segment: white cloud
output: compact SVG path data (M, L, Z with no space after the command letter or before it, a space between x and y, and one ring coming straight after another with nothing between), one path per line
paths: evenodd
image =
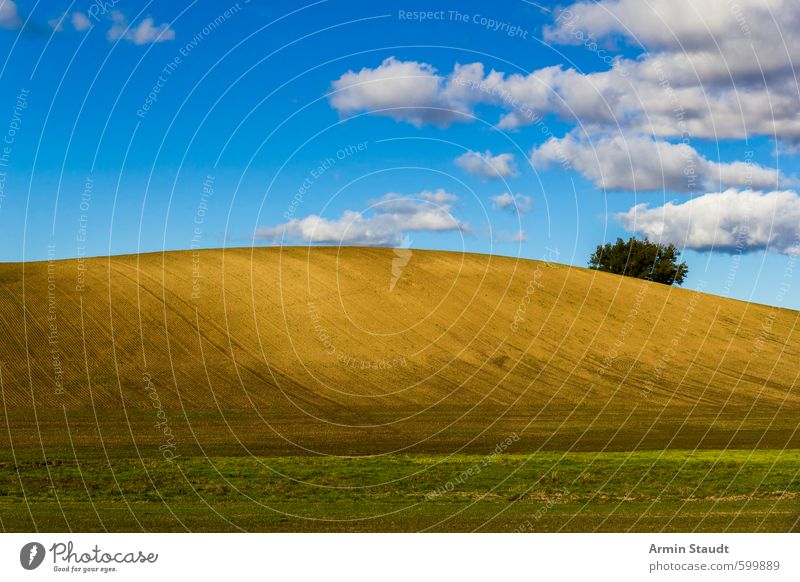
M524 230L520 229L518 232L514 233L511 237L511 241L514 242L523 242L527 241L527 236Z
M141 21L137 26L129 27L128 21L124 14L115 10L111 15L112 25L106 36L110 42L123 39L138 45L163 42L175 39L175 31L165 23L155 26L153 17L148 17Z
M22 24L22 20L20 16L15 2L11 0L0 0L0 28L17 28Z
M54 32L59 32L63 31L63 23L66 17L66 13L60 17L52 19L48 19L48 24Z
M610 114L624 126L635 128L644 133L665 136L678 136L685 133L698 137L717 138L775 134L791 141L800 138L800 124L794 113L800 104L793 65L800 60L800 3L792 0L647 0L600 0L573 4L557 15L553 26L545 30L546 41L585 45L589 37L596 39L595 48L621 38L646 51L636 59L618 59L611 70L583 76L595 88L585 99L595 101L599 111ZM582 123L596 123L598 119L585 110L575 108ZM566 105L572 105L573 96L566 94Z
M744 187L758 189L774 189L780 186L780 177L777 170L750 162L744 162L738 161L730 163L720 163L707 161L707 181L712 181L718 186L725 186Z
M671 203L655 209L641 204L620 217L629 225L650 236L665 236L695 248L732 248L742 240L748 250L763 249L794 254L798 246L797 193L779 190L786 181L776 170L753 163L714 161L699 152L693 140L748 139L759 135L780 140L779 149L800 150L800 98L794 64L800 61L800 2L792 0L581 0L559 13L544 35L552 43L583 44L610 68L587 73L557 64L524 74L491 70L479 62L455 65L452 71L439 72L428 63L387 59L380 66L347 73L334 83L331 104L343 114L369 112L412 123L445 126L456 121L468 122L476 107L490 105L489 113L498 128L510 130L537 123L543 135L551 138L532 152L532 162L543 167L558 161L564 168L578 171L602 188L643 191L710 192L682 204ZM581 128L561 139L551 137L548 115ZM630 45L637 56L625 57L614 48L621 42ZM495 201L496 208L511 208L507 200Z
M648 54L636 60L618 60L610 70L585 74L572 69L553 67L526 75L505 75L494 71L487 76L493 82L476 85L472 90L487 103L494 102L507 111L499 120L498 128L515 129L538 121L542 116L553 114L571 123L580 124L587 133L603 133L613 129L661 137L724 138L740 138L757 135L777 136L787 139L800 139L800 120L795 113L800 106L797 88L791 75L758 83L733 82L712 84L697 76L692 79L685 78L685 71L693 69L684 63L676 65L674 75L667 71L662 57ZM486 92L506 96L501 102L487 97Z
M588 2L584 0L568 7L556 16L554 25L545 29L545 40L565 44L580 44L591 35L595 38L622 38L637 46L644 46L650 53L642 60L653 62L657 60L669 78L676 82L729 83L732 77L741 83L790 72L800 56L800 6L793 0L648 0L595 0Z
M457 231L468 232L470 227L452 215L453 205L458 200L456 196L440 189L433 192L427 191L412 195L403 195L391 193L372 203L369 213L349 210L345 211L339 218L329 219L316 215L310 215L301 219L292 219L285 223L274 227L262 227L257 230L255 239L270 240L274 242L297 241L308 243L346 245L397 246L402 244L407 232L436 232L440 233Z
M365 111L409 122L418 126L427 123L444 126L463 118L470 110L469 103L463 99L471 96L439 75L432 65L411 61L399 61L391 57L386 59L375 69L363 68L358 72L349 71L333 82L333 90L329 97L332 106L342 114L349 114Z
M107 33L107 37L109 41L115 41L121 38L126 34L126 30L128 26L128 20L120 11L113 11L111 14L112 26Z
M473 105L484 103L507 108L519 104L513 115L526 118L518 124L531 123L534 109L546 108L555 96L549 87L554 77L564 72L558 67L550 67L536 71L526 77L516 74L508 76L493 70L486 73L483 63L456 64L448 75L442 75L430 64L413 61L402 61L390 56L375 68L362 68L359 72L349 71L333 82L329 99L332 106L342 115L366 112L389 117L419 126L429 124L445 127L457 121L464 122L473 121ZM502 119L499 127L510 127L515 124Z
M522 243L528 241L527 234L523 229L511 232L505 231L501 231L495 234L494 241L497 244Z
M497 179L513 177L519 175L513 154L507 153L492 155L491 151L487 150L484 153L472 151L467 152L455 159L455 164L467 172L473 174L481 176L488 179Z
M74 12L71 17L71 22L76 31L83 31L87 30L91 27L91 23L87 15L80 12Z
M578 138L574 135L568 135L563 138L552 138L531 152L531 160L535 167L544 168L557 164L564 166L565 162L594 183L596 187L609 190L648 191L664 190L682 192L702 191L731 186L761 189L775 189L778 185L778 171L750 162L719 163L708 160L687 144L661 141L638 135L628 136L623 135L609 136L605 135L596 139Z
M745 252L763 250L792 255L800 255L800 198L796 192L790 191L759 192L750 190L740 191L730 189L723 192L706 194L680 204L670 202L661 207L649 208L647 204L640 204L617 216L628 230L642 234L655 241L675 244L689 249L702 250L715 249L728 252Z
M507 192L506 193L490 197L495 207L495 208L508 211L514 213L528 213L532 208L532 199L528 196L521 194L513 195Z
M129 39L135 44L139 45L156 42L162 42L175 39L175 31L168 26L165 22L155 27L153 18L149 17L143 20L140 24L131 31L132 35Z
M505 130L531 124L550 114L582 126L587 133L596 134L616 130L666 138L741 138L760 135L800 142L800 100L794 64L800 61L800 3L795 0L649 0L592 0L570 5L545 33L553 42L586 44L588 50L603 51L610 69L587 73L560 66L545 67L526 74L487 71L482 63L459 64L448 74L439 74L429 64L388 59L379 67L345 75L340 79L375 81L383 90L364 90L333 106L346 111L369 111L383 107L424 106L449 108L470 115L477 104L495 105L502 110L496 125ZM456 119L468 121L468 116L394 112L381 113L418 124L429 123L444 125ZM621 38L643 50L636 58L624 58L610 47ZM402 86L387 82L383 76L402 71L419 82Z

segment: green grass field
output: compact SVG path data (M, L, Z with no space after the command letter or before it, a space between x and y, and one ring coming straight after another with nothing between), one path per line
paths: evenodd
M799 314L587 270L509 258L416 250L392 289L392 249L283 249L170 253L72 261L0 265L0 530L18 531L798 531L800 479Z
M798 499L797 494L800 464L800 451L674 451L660 452L612 453L562 453L463 455L397 455L373 458L267 457L178 458L174 461L114 460L110 464L57 461L47 466L33 463L2 467L0 474L0 514L5 528L31 530L144 530L403 531L798 531Z

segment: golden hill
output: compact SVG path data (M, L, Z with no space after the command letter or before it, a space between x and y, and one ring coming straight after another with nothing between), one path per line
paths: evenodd
M511 434L520 437L514 450L730 447L797 447L796 427L800 417L798 313L568 266L496 256L413 250L409 259L401 250L369 248L262 248L174 252L105 258L0 265L0 350L3 406L10 444L19 447L150 450L163 440L163 426L184 449L266 452L383 453L410 450L424 451L487 450Z

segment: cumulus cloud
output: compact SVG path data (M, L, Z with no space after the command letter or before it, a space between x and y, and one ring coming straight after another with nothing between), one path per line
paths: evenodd
M494 70L486 72L483 63L456 64L450 74L442 75L432 65L415 61L402 61L390 56L374 69L366 67L357 72L349 71L333 82L329 100L332 106L343 115L365 112L389 117L419 126L429 124L445 127L457 121L468 122L473 120L473 107L478 104L492 104L512 110L497 123L500 128L510 128L532 122L535 109L547 110L557 98L550 87L555 77L564 72L558 67L550 67L536 71L527 76L513 74L508 76Z
M79 12L72 13L71 20L72 26L78 31L83 31L87 30L91 27L91 23L87 15L83 13Z
M749 190L740 191L730 189L723 192L706 194L680 204L671 202L659 207L651 208L646 204L638 204L618 217L627 229L641 234L653 240L666 243L670 242L685 248L700 250L716 249L727 252L747 252L763 250L791 255L800 255L800 198L795 191L778 191L764 192Z
M465 120L464 115L470 112L469 100L474 97L452 82L452 77L447 79L438 74L436 69L429 64L412 61L400 61L391 57L386 59L377 68L362 68L359 72L349 71L333 82L329 98L331 105L343 115L366 111L400 120L406 121L418 126L427 123L444 126L458 120Z
M551 114L581 125L588 131L595 132L618 128L664 137L741 137L758 134L800 138L800 119L794 114L800 104L796 89L785 83L749 87L729 86L718 87L704 86L701 78L685 84L667 77L661 62L647 55L639 60L617 60L609 70L585 74L558 66L544 68L526 75L505 73L493 70L486 72L482 63L458 64L449 75L441 75L429 64L390 58L377 67L347 72L335 81L328 100L343 115L363 112L390 117L419 126L429 124L445 127L456 121L471 122L474 107L479 104L493 105L503 110L496 122L498 128L512 130L534 123Z
M143 20L136 26L130 27L127 18L120 12L116 11L111 14L112 25L107 34L108 41L115 41L121 39L140 45L169 41L175 39L175 31L166 23L155 26L153 17L148 17Z
M478 103L493 105L502 110L496 123L499 128L513 129L536 122L546 115L555 115L594 134L617 129L665 138L741 138L758 135L774 136L790 142L800 141L800 99L793 65L800 61L800 4L794 0L648 0L596 0L579 2L558 13L545 34L551 42L588 44L589 50L605 51L609 69L588 73L560 66L547 67L525 74L486 70L482 63L457 64L450 74L442 74L426 63L388 59L376 68L347 73L334 86L347 91L331 103L341 111L372 111L388 107L434 107L470 114ZM435 111L396 110L379 113L420 125L426 122L444 126L455 119L469 121L469 117ZM637 58L625 58L608 48L621 38L644 49Z
M466 172L480 176L489 179L497 179L513 177L518 175L518 172L514 156L510 153L506 153L493 155L489 149L482 153L481 152L469 151L455 159L455 164Z
M584 176L593 181L596 187L610 190L645 191L664 190L682 192L702 191L730 186L760 189L775 189L778 185L779 176L777 171L751 162L718 163L708 160L688 144L656 140L643 136L605 135L596 139L579 138L574 135L568 135L562 138L551 138L532 152L531 160L535 167L546 168L555 164L564 165L565 161Z
M682 204L671 203L655 209L641 204L620 217L631 226L635 218L643 234L665 236L695 248L729 248L736 236L751 250L762 248L785 253L795 253L797 194L780 190L787 181L774 169L743 161L713 161L699 152L692 140L748 139L760 135L779 140L779 150L800 151L800 97L794 65L800 61L800 2L793 0L581 0L553 13L554 22L545 31L546 41L564 44L583 44L609 67L589 73L558 65L518 74L491 69L478 62L456 64L452 70L440 72L425 62L388 59L376 67L350 71L334 82L330 103L342 114L366 112L420 125L471 121L476 108L485 105L498 129L512 130L536 123L549 139L531 152L531 162L544 168L558 161L564 169L575 169L601 188L636 191L710 192ZM581 128L559 139L547 130L548 116ZM628 58L614 48L627 43L638 54ZM504 197L494 206L508 209L512 205ZM748 228L742 230L747 215Z
M0 0L0 28L17 28L22 24L22 20L19 14L16 4L11 0Z
M800 139L800 124L791 112L797 110L799 102L794 67L800 57L800 4L791 0L705 0L699 3L692 0L594 0L590 2L584 0L568 7L557 14L553 25L545 30L545 38L553 43L586 44L588 38L597 39L595 44L623 39L646 50L637 59L617 59L610 70L582 76L595 90L583 99L595 102L602 114L611 113L622 125L663 136L691 135L711 138L774 134L788 140ZM576 110L583 123L603 122L582 109ZM568 105L573 96L567 94Z
M514 195L507 192L491 197L494 207L498 209L521 214L529 212L532 208L532 199L528 196L521 194Z
M292 219L285 223L274 227L262 227L257 230L255 239L275 242L294 241L316 244L389 246L401 246L408 232L428 232L441 233L458 231L468 232L470 227L452 214L453 206L459 199L454 195L441 189L410 195L390 193L373 202L368 212L347 210L339 218L329 219L316 215L310 215L301 219Z
M553 26L545 27L544 38L551 42L566 44L584 43L586 38L619 38L645 48L650 52L644 60L659 64L669 78L679 82L728 83L732 77L740 82L753 81L760 82L764 77L790 72L800 56L800 39L796 38L800 27L800 6L792 0L706 0L699 2L692 0L582 0L557 13ZM758 47L757 55L752 46Z

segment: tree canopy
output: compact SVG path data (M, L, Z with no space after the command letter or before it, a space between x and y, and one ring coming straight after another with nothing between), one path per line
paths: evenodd
M589 259L589 267L597 270L649 280L669 285L682 284L688 272L688 265L684 262L679 263L680 251L672 244L664 245L646 240L640 240L632 237L625 241L619 237L614 244L599 245Z

